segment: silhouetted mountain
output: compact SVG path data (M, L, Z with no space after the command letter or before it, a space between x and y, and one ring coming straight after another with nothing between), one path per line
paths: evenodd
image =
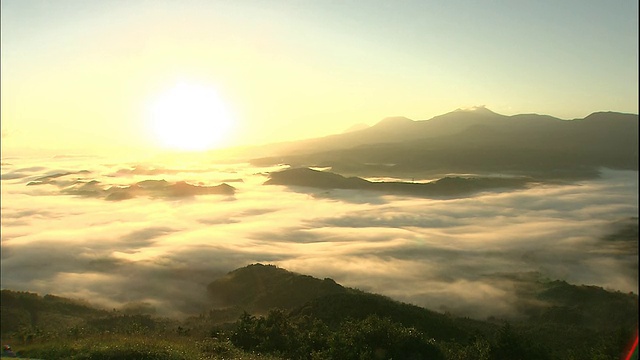
M413 328L437 340L468 344L475 339L482 338L493 339L505 330L501 320L482 321L442 314L413 305L402 303L383 296L342 287L329 279L321 280L293 273L271 266L256 264L233 271L223 278L215 281L209 286L209 292L215 296L217 304L223 297L226 307L236 301L247 309L264 314L270 308L284 309L293 323L317 319L334 331L343 328L346 321L362 321L371 316L387 319L408 328ZM572 285L562 281L543 280L539 275L515 274L495 275L503 280L512 279L516 296L526 308L521 309L528 315L510 321L521 342L525 339L546 349L556 358L567 358L568 354L584 353L589 355L597 348L623 341L621 348L630 339L637 324L637 295L606 291L600 287Z
M279 308L289 310L298 307L315 298L331 294L348 292L347 290L330 279L321 280L309 276L296 274L280 268L270 265L255 264L232 271L224 277L216 280L209 284L207 289L215 307L239 307L249 312L258 313L263 313L273 308Z
M300 186L327 189L345 189L364 190L380 192L387 194L406 195L428 197L434 197L464 195L486 190L510 188L522 188L532 179L524 178L490 177L447 177L428 183L396 182L373 182L357 177L344 177L338 174L306 168L295 168L271 173L270 178L264 185Z
M286 310L293 314L313 316L322 320L329 325L338 323L347 317L363 319L372 314L391 318L406 325L419 327L436 325L440 327L448 326L452 332L461 331L458 324L452 324L453 317L434 312L414 305L405 304L383 296L344 287L327 278L323 280L291 272L272 265L254 264L233 271L209 284L207 289L215 307L238 306L249 312L262 313L274 308ZM499 281L510 280L514 285L514 296L523 298L523 314L528 314L529 321L561 323L567 325L578 326L595 330L611 330L621 327L633 327L637 320L637 295L608 291L596 286L579 286L560 281L543 280L539 274L513 273L488 276ZM553 317L557 311L565 312L566 316ZM419 324L424 321L432 325ZM576 322L576 316L581 320Z
M469 330L454 321L450 317L416 306L402 303L383 296L344 287L327 278L322 280L306 275L297 274L271 265L254 264L233 271L208 285L208 291L215 306L222 307L232 306L241 308L250 313L266 313L270 310L276 308L290 312L292 316L308 316L319 319L334 329L347 318L363 320L370 315L386 317L409 326L414 326L438 339L463 338L469 335ZM474 323L469 319L467 323Z
M144 196L168 198L174 198L216 194L217 195L233 195L235 192L235 188L225 183L213 186L199 185L195 185L182 181L171 183L164 180L145 180L129 185L119 185L105 186L96 180L82 180L78 179L61 181L50 179L46 181L30 181L26 186L46 185L54 185L60 188L60 194L100 198L111 201L120 201L134 198L138 196Z
M600 112L592 114L583 119L563 120L549 116L533 114L508 116L497 114L485 108L477 108L472 110L458 110L426 120L414 121L404 118L389 118L367 129L341 134L278 145L272 149L278 155L252 160L257 165L289 164L293 167L328 166L338 173L364 175L428 173L437 174L478 172L483 173L506 172L553 178L594 176L601 167L638 170L638 115L609 112Z
M400 116L395 117L388 117L380 121L370 128L378 131L389 130L396 131L406 126L411 126L414 120ZM366 128L362 130L367 130Z
M270 173L270 178L264 185L275 185L304 186L329 189L331 188L344 189L371 189L372 182L356 177L344 177L338 174L306 168L295 168L276 172Z

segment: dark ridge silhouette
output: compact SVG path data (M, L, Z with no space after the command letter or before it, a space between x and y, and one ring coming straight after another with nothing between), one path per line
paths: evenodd
M91 172L87 170L79 170L81 171L67 172L61 172L35 178L34 180L30 181L25 185L29 186L48 184L58 185L57 179L70 175L81 174L88 174ZM64 182L63 180L62 185L69 183L68 181Z
M170 183L165 180L146 180L130 185L119 186L115 185L104 188L98 180L92 180L88 182L84 181L77 181L73 185L65 187L60 191L64 194L87 197L92 197L103 198L110 201L120 201L134 198L138 196L145 196L165 198L176 198L215 194L220 195L235 195L235 188L225 183L216 186L194 185L182 181Z
M270 178L264 185L303 186L324 189L349 189L381 192L385 194L392 194L431 197L466 195L481 191L510 188L522 188L533 180L526 178L489 177L447 177L428 183L396 182L373 182L357 177L345 177L338 174L305 168L295 168L271 173Z
M301 306L312 299L330 294L343 293L348 290L337 284L331 279L320 280L309 276L297 274L271 265L255 264L233 271L209 284L207 290L215 307L239 307L246 311L256 313L264 313L273 308L278 308L289 310Z
M597 176L599 169L603 167L625 170L638 170L638 115L609 112L596 112L583 119L563 120L546 115L528 114L509 116L497 114L485 108L479 108L472 110L458 110L426 120L414 121L404 118L394 118L386 119L371 127L358 131L272 146L275 156L252 159L252 164L259 165L289 164L293 167L329 167L340 173L356 175L478 173L512 173L548 178L581 178Z
M227 334L236 340L235 345L248 345L242 339L254 344L265 343L283 338L296 339L301 335L312 336L326 345L332 344L330 337L347 335L347 340L360 336L362 330L372 334L389 334L383 329L372 325L396 324L395 328L411 333L417 331L442 349L454 351L446 359L460 358L455 351L467 349L475 354L483 345L485 356L489 347L492 353L501 354L500 350L510 349L509 356L498 356L494 358L515 358L524 351L533 359L595 358L595 354L607 354L606 358L617 358L637 328L638 310L637 295L610 291L594 286L578 286L542 278L536 273L493 274L496 280L510 280L522 302L535 305L525 318L507 323L500 319L474 320L436 312L417 306L396 301L387 297L344 287L327 278L323 280L291 272L271 265L254 264L233 271L211 283L207 288L213 307L196 317L191 317L179 322L138 313L149 311L143 303L108 311L95 308L86 303L49 295L42 297L36 294L3 289L0 297L2 326L0 330L3 339L22 337L23 345L29 336L43 338L53 333L56 341L86 336L101 342L105 334L145 336L147 341L159 335L166 340L169 333L182 337L198 331L192 339L200 341L207 336ZM543 357L535 356L538 346L544 347ZM231 312L222 307L232 307ZM268 316L256 317L251 314Z
M214 186L190 184L184 181L170 182L163 179L159 180L153 179L145 180L129 185L106 185L95 179L91 180L86 176L91 172L85 169L78 171L72 171L56 172L48 175L35 177L25 185L28 186L52 185L60 189L60 194L88 197L102 198L111 201L120 201L142 196L162 198L179 198L210 194L225 195L235 195L235 187L224 183ZM171 172L176 173L182 171L178 170L157 169L153 168L136 167L126 170L120 169L116 174L151 174ZM39 168L21 169L14 173L15 177L8 176L2 180L28 178L26 171L43 170ZM231 179L230 181L242 182L242 179ZM71 175L83 175L82 177Z
M345 177L334 173L315 170L307 168L295 168L277 172L273 172L269 174L270 179L265 182L265 185L305 186L319 188L329 189L333 188L340 189L371 189L372 182L356 177Z
M214 306L237 306L251 313L263 314L270 308L284 309L294 319L308 318L320 320L330 328L337 329L347 320L362 320L372 315L414 328L437 340L465 343L476 336L492 336L504 322L497 317L483 321L439 313L417 306L396 301L387 297L341 286L329 279L322 280L294 273L269 265L255 264L234 271L210 284L208 288ZM557 354L556 358L564 358L568 349L582 346L590 341L614 334L624 337L637 327L637 295L608 291L596 286L578 286L542 278L540 274L518 273L492 275L486 277L511 281L514 285L514 296L522 305L521 311L523 316L518 319L511 319L514 329L527 338L542 339L542 343Z
M410 126L414 121L406 117L398 116L394 117L389 117L385 118L374 125L370 129L383 130L394 130L406 126ZM361 130L366 130L365 128Z

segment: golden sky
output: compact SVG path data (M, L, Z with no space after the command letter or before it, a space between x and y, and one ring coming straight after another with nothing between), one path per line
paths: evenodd
M638 112L638 1L542 1L536 2L504 1L471 2L381 1L156 1L2 0L2 156L30 149L49 149L57 152L141 148L155 148L169 145L158 132L173 134L195 113L214 111L195 102L168 96L182 86L188 90L180 96L194 99L213 94L230 126L216 125L193 132L220 131L219 136L206 146L217 147L315 137L341 132L357 123L372 124L388 116L406 116L415 120L426 119L463 107L481 105L506 115L535 112L567 119L583 117L595 111ZM173 113L172 117L149 120L157 106L163 114Z

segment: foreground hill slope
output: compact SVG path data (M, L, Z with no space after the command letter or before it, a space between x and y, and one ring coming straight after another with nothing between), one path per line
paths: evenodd
M41 297L36 294L27 292L15 292L7 290L2 290L0 294L0 312L2 332L9 331L16 331L25 327L38 327L45 331L54 329L62 325L76 325L92 318L108 315L108 311L101 309L96 309L88 304L75 300L60 297L52 295L46 295Z
M254 314L265 314L270 310L276 308L290 312L294 317L307 316L320 319L328 325L335 328L347 318L362 320L371 315L386 317L409 326L414 326L436 338L466 338L470 334L469 330L449 317L414 305L404 304L383 296L344 287L327 278L323 280L306 275L297 274L271 265L255 264L233 271L208 285L208 291L215 307L222 305L237 307Z
M637 295L609 291L593 286L575 286L562 281L540 280L541 276L501 275L518 277L521 287L534 301L525 301L532 306L524 311L525 317L510 319L510 324L498 319L476 320L439 313L382 296L344 287L329 279L319 279L291 272L271 265L254 264L233 271L211 283L207 289L212 301L210 311L182 321L97 309L83 303L50 295L42 297L35 294L2 290L2 340L10 343L23 354L46 359L79 358L114 358L121 355L157 354L147 358L204 359L227 358L259 358L320 359L342 358L347 359L375 358L375 353L394 354L394 358L439 359L481 358L486 359L554 359L617 358L623 353L637 328L638 310ZM225 324L213 321L213 313L225 307L232 307L241 312Z
M211 296L217 300L224 296L228 301L235 299L237 305L252 313L264 313L268 307L282 309L288 312L292 318L309 318L318 319L331 328L336 329L347 319L362 321L373 315L416 329L437 340L465 343L476 336L494 336L503 322L499 317L489 321L476 320L438 313L418 306L402 303L386 297L343 287L328 279L321 280L287 271L273 266L255 264L234 271L210 284L208 289ZM574 285L561 281L543 280L539 274L498 275L513 278L518 289L526 289L526 293L519 293L522 304L529 304L521 309L521 317L509 319L516 332L541 343L553 353L563 354L571 348L585 347L590 343L601 344L593 341L621 341L629 337L637 326L638 310L638 295L608 291L598 286Z

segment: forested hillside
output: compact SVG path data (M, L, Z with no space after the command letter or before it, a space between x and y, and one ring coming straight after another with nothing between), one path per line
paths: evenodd
M329 279L323 280L295 273L270 265L254 264L234 271L212 282L207 289L211 300L211 308L194 317L180 320L159 318L143 314L141 309L98 310L86 303L54 296L2 290L2 342L10 344L24 356L52 359L119 358L152 359L220 359L224 358L327 359L616 359L623 354L633 338L637 323L638 308L637 295L612 292L593 286L575 286L562 281L540 282L534 293L542 306L532 307L528 316L520 319L497 319L477 320L439 313L382 296L344 287Z

